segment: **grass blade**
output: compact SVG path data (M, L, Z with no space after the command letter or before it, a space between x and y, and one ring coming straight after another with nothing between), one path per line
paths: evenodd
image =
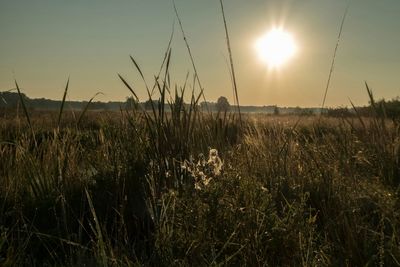
M173 23L172 31L170 37L167 48L165 51L164 57L158 73L156 77L156 79L157 81L160 76L163 68L164 68L165 62L166 62L170 52L171 48L171 46L175 30L175 23ZM151 97L153 95L155 88L156 90L157 84L155 83L150 93Z
M140 75L144 83L147 90L149 89L149 88L146 81L141 69L135 60L131 55L130 58L136 68Z
M121 80L130 91L136 99L138 102L139 100L139 98L138 97L132 88L123 77L119 74L118 75Z
M32 130L32 126L29 114L24 100L18 84L16 80L15 81L16 88L20 99L21 104L23 108L24 113L27 120L28 124Z
M235 90L235 95L237 106L238 111L239 115L240 124L242 127L242 120L240 108L238 93L237 86L236 77L234 68L232 52L230 42L229 34L227 26L225 14L224 9L223 1L221 0L220 1L221 9L223 20L225 30L226 38L226 42L228 50L229 55L231 72L233 84L234 92Z
M353 108L356 113L358 119L363 127L364 130L366 130L366 125L365 125L363 120L362 119L360 114L358 110L352 101L349 99L350 102Z
M337 39L336 45L335 47L333 56L330 69L326 86L324 94L323 101L321 107L321 114L322 114L324 106L325 106L326 99L330 84L331 79L333 72L337 53L341 38L344 25L348 12L350 5L351 1L349 1L344 13L341 23L339 33Z
M67 93L69 85L69 81L70 79L68 78L66 86L64 92L62 100L60 109L59 113L57 126L60 127L61 119L63 111L65 104Z
M92 200L89 193L87 189L85 189L86 196L87 198L91 213L92 214L95 225L95 233L97 240L97 245L99 250L102 266L107 266L107 256L105 247L105 243L103 237L102 232L98 218L96 214Z
M176 16L178 20L183 38L189 55L192 65L193 69L195 73L196 79L199 85L200 89L200 93L203 97L204 102L206 103L206 107L209 113L210 113L210 110L207 103L204 93L204 89L201 83L196 66L194 60L191 50L191 49L187 40L187 38L183 28L182 22L179 15L176 5L174 0L173 1L173 5Z
M95 98L97 96L101 94L104 95L103 93L99 92L97 92L88 102L80 115L77 123L77 126L79 126L81 122L83 117L88 110L89 106Z

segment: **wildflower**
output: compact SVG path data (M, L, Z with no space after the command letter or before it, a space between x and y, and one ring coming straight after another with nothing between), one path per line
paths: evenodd
M203 180L203 182L204 186L208 186L208 185L212 179L213 178L208 177L205 177Z
M199 182L195 182L195 189L197 190L201 190L202 189Z
M268 192L268 189L266 187L262 186L261 189L262 191L267 192Z
M198 175L202 180L206 179L206 174L205 176L204 172L200 171L199 170Z
M209 158L207 163L215 176L219 176L221 173L223 164L222 161L218 155L218 150L216 149L210 149L209 154Z
M206 163L205 159L204 154L200 153L198 157L199 159L197 165L197 167L204 167Z
M218 150L216 149L210 149L209 154L209 161L216 161L218 158Z
M205 187L208 186L213 179L221 174L223 165L222 161L218 155L217 149L210 149L209 156L208 160L206 160L204 154L199 154L197 163L195 163L194 157L190 157L190 161L185 160L181 165L181 169L186 173L192 177L194 181L194 186L196 190L201 190Z

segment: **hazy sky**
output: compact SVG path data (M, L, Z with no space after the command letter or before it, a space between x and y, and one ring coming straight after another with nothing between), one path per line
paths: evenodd
M69 99L87 100L99 90L105 94L97 99L104 101L125 99L129 92L117 77L118 72L134 85L141 100L147 100L143 84L129 59L129 54L137 59L148 81L151 82L161 63L171 32L175 16L171 0L0 0L0 90L14 89L14 76L28 96L60 99L68 76L71 77ZM293 106L320 106L342 17L348 1L344 0L224 0L231 40L241 104ZM367 96L363 81L369 82L377 98L391 98L400 95L400 0L353 0L343 32L327 102L327 106L349 105L349 98L357 104L367 104ZM175 0L177 5L208 101L214 101L223 94L233 103L233 99L228 66L224 32L218 0ZM275 25L280 25L293 34L299 48L297 55L277 71L271 71L260 61L254 48L256 39ZM187 72L194 73L179 29L176 24L172 48L171 77L175 84L182 85Z

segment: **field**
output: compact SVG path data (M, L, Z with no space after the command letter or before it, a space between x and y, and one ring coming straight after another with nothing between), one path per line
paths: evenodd
M195 100L188 108L178 101L171 101L171 112L166 112L161 104L148 111L133 108L119 112L87 112L81 117L66 110L58 112L5 112L0 122L0 265L5 266L226 266L400 266L400 126L375 114L369 117L345 117L244 115L241 122L235 113L210 114L198 111Z

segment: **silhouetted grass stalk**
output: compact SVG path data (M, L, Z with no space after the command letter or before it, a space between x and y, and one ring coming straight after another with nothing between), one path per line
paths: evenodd
M223 2L224 1L220 0L221 9L224 26L225 30L226 38L226 42L228 50L230 62L231 74L232 77L233 87L235 94L237 107L239 115L240 124L242 125L242 118L240 108L240 104L239 100L238 93L236 78L233 61L233 59L230 41L225 14Z
M190 46L187 39L185 32L183 28L182 22L179 15L178 11L176 7L175 0L173 0L173 5L174 9L181 31L189 56L190 60L191 61L195 76L195 78L197 81L200 88L200 94L203 98L203 99L206 104L207 111L211 114L207 102L204 92L204 88L201 83L195 63L191 50Z
M349 0L345 10L342 18L338 35L334 51L331 64L327 82L326 87L324 93L323 100L321 106L321 114L323 113L323 109L325 106L326 99L330 84L334 68L339 45L341 40L342 32L344 27L345 21L347 17L348 11L350 7L351 0Z

